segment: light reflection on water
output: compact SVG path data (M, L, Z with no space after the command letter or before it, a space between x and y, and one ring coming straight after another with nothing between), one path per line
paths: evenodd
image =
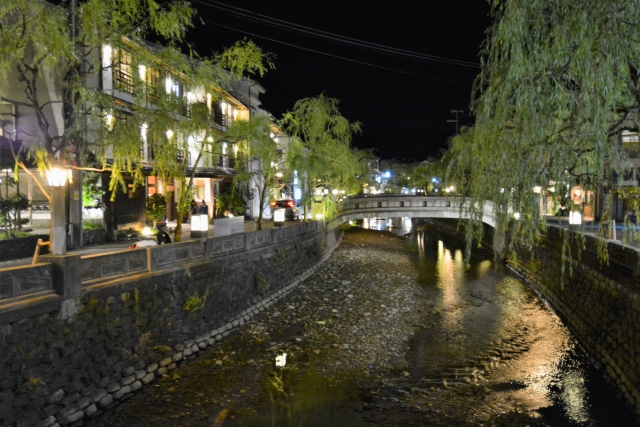
M432 233L418 234L416 244L419 256L418 266L427 293L433 321L413 338L408 355L412 376L403 386L420 388L422 393L416 404L444 407L446 412L468 410L472 418L479 422L490 419L498 414L524 410L551 425L609 425L609 414L596 414L589 392L601 386L587 383L594 373L564 325L522 281L501 265L495 268L490 255L477 254L472 258L469 268L465 267L460 243L445 240ZM610 393L609 399L623 411L621 403Z
M359 224L362 228L380 231L389 231L394 234L400 235L404 235L409 233L413 230L412 219L408 217L403 218L382 219L378 218L364 219Z

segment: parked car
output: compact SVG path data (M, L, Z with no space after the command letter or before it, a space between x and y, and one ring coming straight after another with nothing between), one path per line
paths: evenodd
M293 199L284 199L282 200L275 200L270 203L271 206L274 211L277 209L285 209L285 220L299 220L302 214L299 208Z

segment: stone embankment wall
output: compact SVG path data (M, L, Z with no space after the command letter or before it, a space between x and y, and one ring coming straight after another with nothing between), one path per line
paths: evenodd
M21 301L18 309L0 312L0 425L21 427L38 426L81 425L83 418L100 413L175 368L181 361L189 359L221 339L290 291L337 245L340 230L325 235L325 228L311 224L307 232L298 234L296 238L249 250L223 253L207 260L184 264L161 271L144 272L84 286L81 296L71 299Z
M509 260L510 265L525 278L529 284L545 298L562 319L574 336L596 363L597 367L604 368L606 378L615 385L628 403L640 414L640 282L636 276L639 252L633 248L626 248L617 242L608 242L610 260L608 266L602 266L598 258L594 238L587 235L586 247L578 261L575 240L572 245L574 254L570 266L574 273L569 279L566 274L563 284L561 267L563 230L555 227L547 227L547 234L540 247L534 249L532 253L520 252L517 260ZM564 268L569 271L569 264Z
M518 250L517 259L507 259L508 263L548 302L594 361L596 366L604 369L605 377L616 386L627 402L640 414L640 307L639 252L636 248L625 246L617 241L606 241L609 257L609 265L604 264L599 260L595 236L585 235L585 249L578 253L576 235L558 227L548 226L541 244L531 252ZM566 274L562 274L562 252L565 233L572 250L572 262L565 264ZM451 225L438 221L428 221L449 232L453 231ZM569 277L568 272L571 267L574 273Z
M12 239L0 240L0 261L5 261L23 258L33 257L38 239L42 239L44 241L49 241L49 235L35 235L33 236L23 237ZM44 249L42 252L46 252Z

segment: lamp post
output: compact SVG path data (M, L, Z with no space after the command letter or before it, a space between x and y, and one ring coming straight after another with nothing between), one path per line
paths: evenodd
M66 241L65 218L65 202L64 193L67 177L67 171L57 162L51 165L50 169L46 171L46 175L48 182L51 187L51 212L52 222L51 251L54 256L66 255Z

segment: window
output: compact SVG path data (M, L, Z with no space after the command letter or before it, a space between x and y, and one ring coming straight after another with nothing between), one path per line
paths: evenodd
M626 151L630 158L638 158L639 150L639 137L637 132L626 130L621 131L621 143L624 150Z
M160 69L154 68L147 68L146 73L146 82L148 87L147 98L150 102L157 102L162 89L162 74Z
M147 179L148 196L150 196L157 193L157 178L154 176L148 176Z
M219 102L215 102L212 106L212 116L213 124L216 124L220 126L223 126L223 116L221 104Z
M119 49L113 51L112 59L114 87L118 90L126 93L133 94L134 82L132 72L132 61L133 59L131 53Z
M183 84L179 81L174 79L175 80L172 80L171 92L178 98L182 98L184 93L184 88Z

